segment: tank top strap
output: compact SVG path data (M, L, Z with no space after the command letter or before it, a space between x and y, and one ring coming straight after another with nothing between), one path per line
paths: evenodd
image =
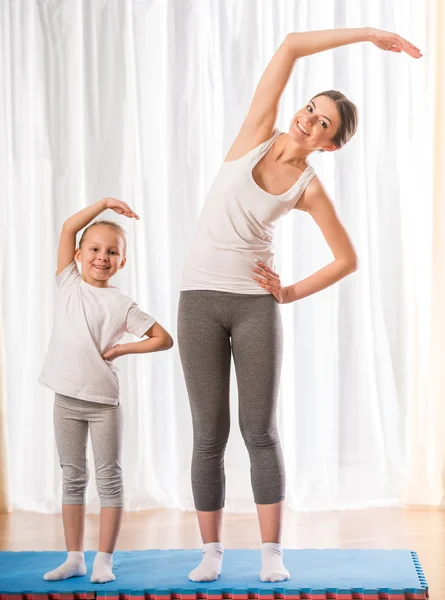
M296 203L300 198L313 178L316 174L316 173L312 165L308 164L308 165L303 173L297 181L293 189L292 199Z
M304 190L316 174L315 170L311 164L308 164L308 165L301 177L299 178L298 182L303 189Z
M275 128L271 137L267 140L255 148L253 153L255 157L259 160L267 153L278 137L281 133L279 129Z

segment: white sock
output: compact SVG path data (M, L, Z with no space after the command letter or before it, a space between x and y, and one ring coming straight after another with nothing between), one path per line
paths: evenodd
M290 574L284 566L283 563L283 553L281 544L273 543L263 543L261 548L262 558L262 569L260 575L260 577L263 582L275 582L284 581L290 579Z
M112 572L113 558L113 554L98 551L96 555L93 565L93 570L91 578L91 583L105 583L113 581L116 579L114 574Z
M77 577L86 575L86 567L84 559L84 553L81 551L69 551L65 562L55 569L44 574L43 579L49 581L57 581L67 579L73 577Z
M221 572L222 562L224 551L222 543L218 542L214 542L210 543L203 544L203 557L198 567L191 571L188 576L191 581L198 582L208 582L217 580Z

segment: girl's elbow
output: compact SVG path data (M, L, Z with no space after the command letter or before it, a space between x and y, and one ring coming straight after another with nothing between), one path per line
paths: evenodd
M281 50L282 52L286 52L288 54L293 53L294 49L294 42L292 36L292 34L287 34L284 39L281 45Z
M167 350L171 349L174 345L174 342L172 337L168 334L166 337L164 345L165 349Z

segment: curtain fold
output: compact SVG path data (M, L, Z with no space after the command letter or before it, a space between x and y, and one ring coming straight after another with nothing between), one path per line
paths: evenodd
M425 175L431 178L431 209L428 213L429 219L427 223L431 240L422 256L424 263L419 266L416 295L417 305L414 314L412 368L412 390L407 418L407 443L406 482L403 500L407 505L424 505L445 507L445 439L443 433L445 422L444 390L445 386L445 320L443 314L445 295L445 128L445 47L443 36L445 25L445 7L441 0L432 0L428 5L428 53L426 57L429 64L428 77L425 82L432 109L425 124L433 130L433 141L430 157L430 166ZM418 208L422 209L423 197Z
M8 456L7 435L6 426L6 406L5 383L4 378L5 370L3 346L3 334L0 320L0 514L8 513L11 509L9 482L9 472L8 467L9 463Z

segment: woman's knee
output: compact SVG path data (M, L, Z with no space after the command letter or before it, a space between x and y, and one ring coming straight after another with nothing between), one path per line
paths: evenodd
M194 452L206 456L215 456L224 454L226 446L228 441L229 433L228 431L216 431L213 433L205 434L201 431L196 431L195 429L193 440L194 438Z
M241 432L245 443L248 448L275 448L279 443L278 433L276 428L269 428L262 430L255 429L248 427L241 427Z

